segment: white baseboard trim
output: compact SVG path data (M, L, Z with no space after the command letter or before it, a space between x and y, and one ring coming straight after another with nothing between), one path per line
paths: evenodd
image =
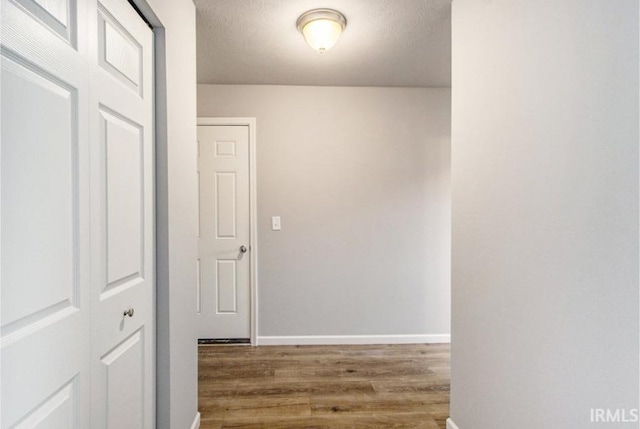
M453 422L451 418L448 418L446 421L446 429L459 429L457 425Z
M450 334L434 334L432 335L357 335L335 336L261 336L257 338L257 345L261 346L278 345L353 345L376 344L413 344L436 343L450 343Z
M191 429L199 429L200 427L201 419L201 415L198 411L191 426Z

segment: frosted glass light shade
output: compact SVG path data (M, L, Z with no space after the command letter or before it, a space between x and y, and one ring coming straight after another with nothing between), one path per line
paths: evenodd
M316 9L307 12L300 16L297 21L297 28L303 35L308 45L317 51L321 53L333 47L337 42L342 32L346 26L346 19L341 13L330 9Z
M302 32L307 43L314 49L322 53L335 45L341 35L342 27L337 22L324 19L319 19L310 22L303 27Z

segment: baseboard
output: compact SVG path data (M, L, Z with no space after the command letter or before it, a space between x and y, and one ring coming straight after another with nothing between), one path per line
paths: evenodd
M198 429L200 428L201 416L199 412L198 411L193 422L191 426L191 429Z
M453 422L451 418L448 418L446 421L446 429L459 429L457 425Z
M261 346L276 345L353 345L376 344L414 344L437 343L450 343L450 334L435 334L433 335L357 335L335 336L261 336L257 338L257 345Z

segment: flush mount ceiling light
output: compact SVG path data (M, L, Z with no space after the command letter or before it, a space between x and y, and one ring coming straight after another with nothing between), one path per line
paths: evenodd
M329 9L315 9L306 12L299 17L296 23L297 29L301 32L309 46L321 53L333 47L338 40L347 23L343 14L335 10Z

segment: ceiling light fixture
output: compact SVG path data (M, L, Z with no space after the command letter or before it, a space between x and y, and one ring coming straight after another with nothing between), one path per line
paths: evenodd
M309 46L321 53L333 47L338 40L347 23L344 15L336 10L328 9L315 9L306 12L299 17L296 23L297 29L301 32Z

